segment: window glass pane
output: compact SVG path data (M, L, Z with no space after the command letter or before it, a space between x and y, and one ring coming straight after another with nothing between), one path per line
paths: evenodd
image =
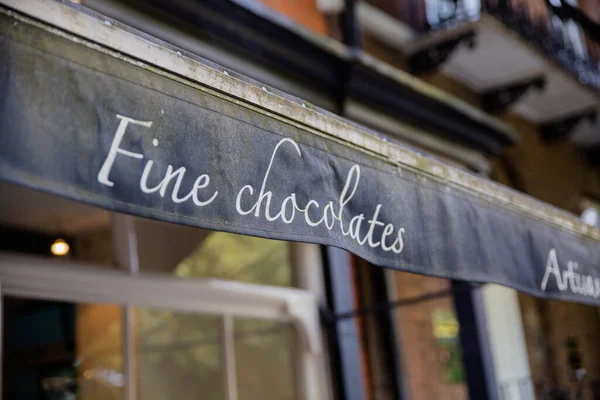
M424 399L455 400L468 398L459 334L460 328L456 316L451 290L450 280L424 276L402 272L395 272L395 280L399 299L413 299L417 301L398 307L398 326L400 330L401 346L400 353L403 357L404 371L407 386L412 399ZM434 293L438 295L418 300L421 296L428 296Z
M143 400L162 400L166 399L189 400L217 400L224 399L224 380L221 355L220 317L146 309L136 309L135 314L135 325L137 349L136 354L138 375L138 399Z
M0 235L3 239L0 243L0 251L50 257L59 259L83 262L105 268L117 268L112 248L111 213L103 209L57 196L10 184L0 183ZM53 246L58 241L63 242L58 246Z
M213 232L187 257L176 267L175 273L182 277L214 277L252 283L285 286L291 286L291 269L289 263L289 243L248 236L230 234L223 232Z
M296 400L295 373L295 332L292 324L261 320L235 318L234 323L236 372L238 387L238 400L260 400L264 399L279 400Z
M287 242L206 230L147 220L137 219L135 224L138 241L139 263L141 272L153 272L173 274L183 278L214 278L260 284L283 286L292 286L292 270L290 260L290 244Z
M3 302L3 366L2 399L36 400L41 399L61 400L65 399L94 400L98 399L117 400L123 399L124 377L122 373L121 330L121 310L119 306L91 304L83 305L64 302L33 300L4 297Z

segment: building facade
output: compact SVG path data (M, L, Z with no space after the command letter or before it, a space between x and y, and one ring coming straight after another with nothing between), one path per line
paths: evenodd
M335 247L242 235L172 219L110 207L97 208L57 196L2 182L4 237L0 280L3 290L3 399L15 398L150 399L176 398L239 399L600 399L600 310L597 305L540 298L501 286L448 278L443 268L424 275L377 267L376 262ZM4 37L36 48L39 54L65 55L83 100L103 101L77 74L77 65L98 69L191 104L195 101L193 92L137 77L119 64L112 65L93 51L119 59L132 57L151 72L166 71L172 81L191 79L202 67L220 72L209 92L251 102L263 92L328 117L344 117L344 129L360 129L378 139L442 161L448 168L500 183L557 208L578 215L600 203L600 173L597 167L600 125L596 116L600 101L600 2L514 2L374 0L209 1L37 0L31 3L5 0L3 4ZM56 39L21 39L20 26L32 27L86 46L87 53L79 54ZM270 131L275 125L265 119L253 119L221 105L213 109ZM71 245L68 255L58 260L49 250L59 237ZM188 154L172 146L171 174ZM151 123L119 115L119 123L150 127ZM343 158L345 150L334 149L352 140L341 136L330 150ZM182 69L170 57L183 56L193 60ZM145 189L144 193L167 193L167 184ZM187 196L198 204L211 199L195 192ZM276 117L282 113L277 102L264 105ZM248 154L267 151L247 140ZM242 90L222 84L228 79L240 80ZM215 129L235 128L207 118ZM96 108L99 132L106 122ZM166 143L162 136L151 143L156 149ZM238 153L234 164L241 167L246 155ZM210 186L198 176L197 190ZM113 91L127 102L127 92ZM258 234L277 239L277 232ZM286 137L301 137L290 129Z

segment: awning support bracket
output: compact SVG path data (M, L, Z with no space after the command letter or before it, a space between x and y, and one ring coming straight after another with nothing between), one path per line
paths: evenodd
M534 88L541 92L545 89L546 81L545 76L541 75L523 81L496 88L490 90L482 94L482 105L485 110L490 113L499 113L504 111L525 95L531 88Z
M598 110L594 108L593 109L589 109L577 114L543 124L540 129L541 138L545 141L555 141L566 138L570 135L577 125L584 120L587 119L593 123L598 117Z
M458 36L442 42L438 43L433 46L420 51L412 55L409 60L409 66L410 72L418 75L433 71L439 68L450 56L454 51L458 49L460 44L464 42L469 49L473 50L476 44L475 39L476 35L474 30L470 30Z

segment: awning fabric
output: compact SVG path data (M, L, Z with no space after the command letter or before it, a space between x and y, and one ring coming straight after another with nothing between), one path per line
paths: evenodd
M346 121L217 70L174 50L90 16L67 15L72 22L81 17L89 19L73 25L78 37L4 8L0 20L0 179L120 212L204 228L277 239L317 243L344 248L378 265L433 276L506 285L536 296L600 304L600 233L567 214L538 201L373 136ZM82 38L88 34L109 42L112 49Z

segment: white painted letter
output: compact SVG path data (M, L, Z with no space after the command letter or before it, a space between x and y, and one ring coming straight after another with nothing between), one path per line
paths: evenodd
M117 118L121 120L116 132L108 154L98 174L97 179L100 183L110 187L114 186L114 182L109 180L109 175L117 155L117 154L121 154L138 159L144 159L142 154L129 151L119 148L119 146L125 133L128 124L131 123L147 127L152 127L152 121L140 121L117 114Z
M340 225L341 231L344 236L351 234L352 228L347 231L344 230L343 219L343 212L346 205L354 196L358 186L360 179L360 167L355 164L351 168L346 179L346 181L340 197L340 207L337 219L340 221ZM348 196L348 191L353 180L355 173L356 175L356 179L354 185L350 194Z
M205 206L211 203L218 195L218 191L215 191L213 195L207 200L203 201L198 198L198 189L202 189L208 186L210 182L210 177L206 174L201 174L196 180L193 188L191 192L194 203L198 206Z
M403 238L402 236L405 231L405 229L401 227L398 231L397 235L397 239L392 245L392 251L396 253L396 254L400 254L403 250L404 245ZM398 247L395 246L398 245Z
M550 274L554 274L555 278L557 282L557 286L560 291L566 290L566 285L569 282L562 282L561 272L559 267L555 249L553 247L549 253L545 273L541 285L541 289L545 292Z

